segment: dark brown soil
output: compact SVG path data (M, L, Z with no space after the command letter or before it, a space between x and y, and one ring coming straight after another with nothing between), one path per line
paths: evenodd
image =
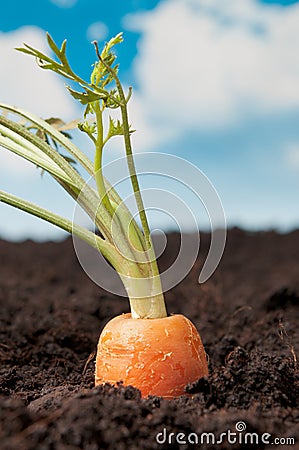
M138 391L130 387L93 387L94 354L99 333L108 319L129 309L127 301L102 291L87 278L77 262L70 239L63 242L38 244L30 241L19 244L0 241L0 448L17 450L134 449L181 448L226 449L299 448L299 381L296 357L299 347L298 319L299 281L299 230L282 236L274 232L248 233L235 228L229 232L224 258L214 276L203 285L197 285L197 277L209 240L209 235L203 235L203 252L188 277L178 286L166 295L168 313L182 313L189 317L199 329L209 357L210 376L186 387L190 395L171 401L158 398L141 399ZM163 268L172 259L179 241L177 235L169 235L168 249L159 262ZM243 421L247 429L242 432L236 430L236 423ZM204 433L214 433L218 443L213 444L212 436L207 437ZM286 438L295 438L295 444L287 442ZM280 437L277 445L270 444Z

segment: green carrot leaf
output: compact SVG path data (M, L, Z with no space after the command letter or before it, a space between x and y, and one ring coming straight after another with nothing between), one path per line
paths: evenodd
M68 90L74 99L79 100L79 102L83 105L87 105L88 103L92 103L98 100L106 98L105 94L96 93L90 90L85 89L87 90L85 92L81 92L73 90L70 86L66 86Z
M60 59L61 51L58 47L49 33L46 33L46 35L47 41L49 46L59 59Z

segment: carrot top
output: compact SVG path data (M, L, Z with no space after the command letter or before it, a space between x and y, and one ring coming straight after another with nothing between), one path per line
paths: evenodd
M67 87L71 96L85 106L83 120L75 125L90 138L94 146L94 157L91 161L69 138L67 130L74 127L74 123L66 124L59 119L44 120L18 108L0 103L0 109L4 112L0 116L0 145L26 159L50 174L85 211L89 215L100 232L101 236L54 213L4 191L0 191L0 201L20 209L54 224L63 229L76 235L103 254L119 274L128 294L133 318L161 318L167 316L166 312L159 273L147 219L136 173L131 142L132 129L128 117L128 104L132 94L131 87L126 94L118 76L118 66L113 48L123 41L122 32L108 41L100 53L98 44L94 42L97 59L93 66L89 81L84 80L73 71L66 54L66 40L58 47L51 36L47 33L47 43L56 57L52 58L27 44L17 50L35 57L38 64L42 69L50 70L77 84L78 90ZM111 138L118 135L122 136L131 183L139 213L141 224L140 228L120 197L104 176L102 163L104 147ZM106 134L104 124L104 112L111 109L119 109L121 120L115 120L109 115ZM80 172L81 167L96 180L96 189L92 188Z

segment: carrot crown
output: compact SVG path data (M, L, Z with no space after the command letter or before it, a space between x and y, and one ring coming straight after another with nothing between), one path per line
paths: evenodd
M4 191L0 191L0 201L43 219L77 236L102 253L119 274L127 291L133 318L157 318L166 316L166 312L159 273L147 219L136 173L132 149L131 138L133 131L129 123L127 106L132 94L131 87L126 94L118 77L118 67L113 47L123 41L122 32L108 41L100 53L97 43L94 42L97 59L91 73L90 80L86 81L73 71L66 54L66 40L58 47L51 36L47 34L48 45L57 58L53 59L27 44L17 50L35 57L38 64L42 69L50 70L77 84L78 90L67 87L71 96L85 106L82 123L65 124L61 119L51 119L45 120L18 108L0 103L0 108L3 112L0 116L0 145L34 164L50 174L86 212L91 217L101 236L54 213ZM110 139L118 135L122 135L131 183L139 213L141 224L141 230L119 195L104 176L102 164L104 147ZM94 157L91 161L70 139L68 130L77 127L90 138L94 146ZM115 120L109 115L107 133L104 132L104 110L120 109L121 120ZM92 188L80 173L80 167L96 180L96 189Z

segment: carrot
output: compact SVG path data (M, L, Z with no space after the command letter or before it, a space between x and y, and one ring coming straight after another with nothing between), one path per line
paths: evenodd
M131 314L123 314L112 319L104 328L99 339L96 360L95 384L111 383L115 384L119 381L123 381L124 385L131 385L141 390L142 396L155 395L169 399L186 394L185 388L187 384L207 375L208 370L205 352L199 335L194 325L184 316L179 314L157 319L132 319Z
M45 220L77 236L102 254L118 273L126 290L130 304L131 313L117 317L108 323L100 336L96 361L95 384L123 382L139 388L143 396L156 395L172 398L184 394L186 385L208 374L206 358L200 337L193 324L182 315L167 316L160 276L134 162L131 138L133 131L129 121L127 107L133 90L125 93L118 76L118 65L112 48L123 41L121 32L105 44L101 54L95 42L97 60L94 65L89 80L85 80L73 72L66 55L66 41L59 47L47 33L48 46L55 55L55 60L27 44L17 50L35 57L41 68L53 71L78 84L79 92L68 86L69 93L85 107L83 122L78 124L78 128L90 138L94 147L94 156L92 160L71 142L66 132L74 123L66 124L59 119L42 120L34 115L18 108L0 103L0 107L4 112L0 117L0 145L29 161L51 175L80 206L93 221L100 233L96 233L46 209L4 191L0 191L0 201L20 209ZM104 147L115 136L122 136L128 170L141 224L141 228L116 191L103 175L103 157ZM120 109L120 119L109 118L108 127L103 126L107 109ZM95 180L96 187L92 188L81 173L80 168ZM12 114L15 119L7 117Z

